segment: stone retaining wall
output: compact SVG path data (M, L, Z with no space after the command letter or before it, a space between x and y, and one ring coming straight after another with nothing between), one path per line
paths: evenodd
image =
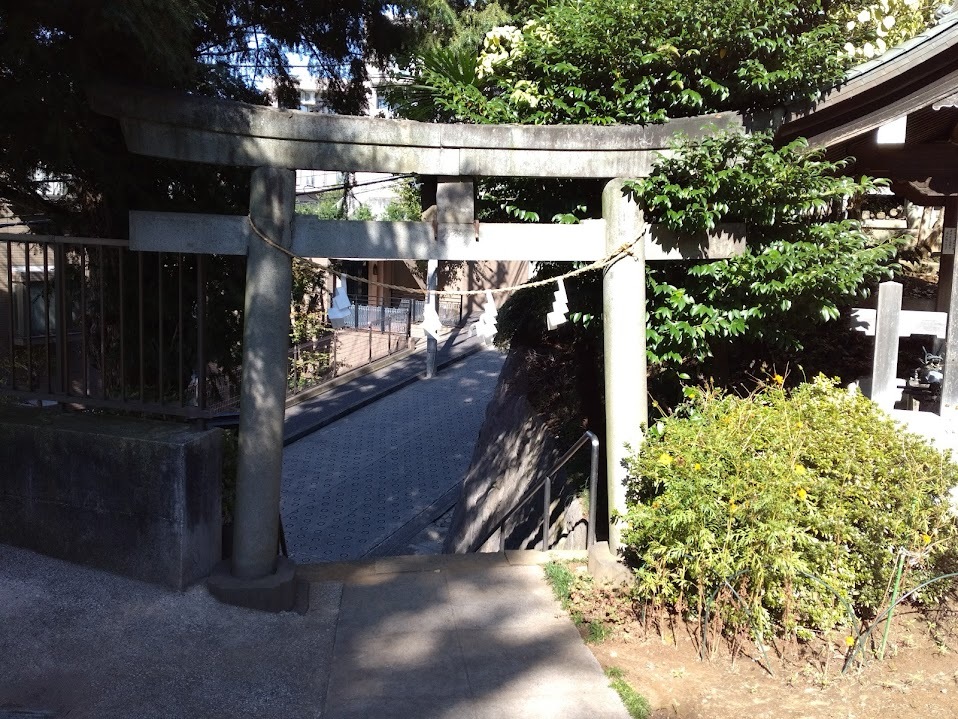
M221 553L221 431L195 431L184 425L105 416L64 414L57 411L3 407L0 416L0 542L139 579L180 589L208 575Z
M498 532L485 542L481 541L537 479L552 467L564 448L557 447L555 440L527 399L528 383L525 370L525 353L521 350L512 350L502 370L495 394L488 406L459 500L455 507L443 551L447 553L464 553L480 551L499 551L500 537ZM552 548L569 549L585 549L588 521L579 501L564 485L562 474L553 481L551 537ZM542 496L541 491L508 521L505 528L507 549L536 549L541 546Z

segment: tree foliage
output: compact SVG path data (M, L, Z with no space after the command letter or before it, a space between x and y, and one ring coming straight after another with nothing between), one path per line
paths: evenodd
M404 180L396 185L394 193L394 199L388 203L380 219L388 221L419 221L422 216L422 199L421 187L411 180Z
M660 222L673 231L698 236L724 222L746 223L749 245L744 255L711 262L675 263L647 270L651 292L647 336L650 361L680 363L690 358L701 361L710 355L715 342L742 335L776 346L794 344L800 328L839 317L839 306L864 293L869 284L888 274L898 246L893 242L874 243L862 232L859 222L845 219L845 201L881 185L865 177L857 179L840 174L846 163L825 161L821 152L810 151L802 139L776 148L767 134L713 136L694 144L676 144L674 156L660 159L649 178L630 183L650 222Z
M417 12L424 31L416 44L413 58L405 58L407 64L416 56L430 53L442 48L466 55L475 53L480 46L486 34L495 27L508 24L525 3L508 0L430 0L420 4Z
M326 104L340 112L358 112L365 106L366 63L381 64L408 46L416 31L414 0L387 3L377 0L322 0L306 3L282 0L34 0L0 6L0 94L4 99L4 111L0 117L0 196L10 201L20 214L41 214L50 220L46 230L118 236L125 231L127 209L196 209L241 212L248 200L248 172L225 168L208 168L127 155L115 121L95 115L86 104L86 84L100 80L187 90L207 95L264 104L269 98L254 85L259 78L272 77L279 104L289 105L297 95L286 50L303 54L312 72L325 80ZM60 198L45 193L45 177L65 182L68 192Z
M220 98L263 104L275 98L282 107L299 103L288 52L299 53L325 89L325 104L341 113L357 113L365 107L368 64L383 66L420 34L416 0L310 0L31 0L0 4L0 94L3 98L0 129L0 197L37 232L124 238L130 209L246 214L249 198L249 169L166 161L128 153L116 120L92 113L85 96L87 84L100 81L182 90ZM245 257L216 257L205 266L209 314L219 319L207 325L207 359L232 373L238 365L242 322ZM318 328L298 321L314 312L319 276L297 265L293 299L297 309L293 340L314 336ZM158 270L149 262L145 283L156 282L151 274L176 271L168 264ZM274 98L258 89L258 80L272 79ZM60 196L48 192L48 179L67 188ZM118 269L105 264L104 273Z
M499 26L486 35L480 53L459 52L452 48L425 56L407 110L421 115L431 111L437 119L482 123L587 124L640 124L728 109L765 109L791 99L810 96L840 79L846 61L841 49L845 37L841 27L830 21L821 2L799 3L783 1L756 3L749 0L657 0L638 7L629 0L563 0L543 6L541 14L519 26Z
M846 29L847 40L843 48L850 62L860 62L869 60L918 34L931 24L936 9L943 4L939 0L879 0L879 2L851 3L840 5L833 14L835 21Z
M461 42L430 47L415 67L411 84L395 93L404 115L415 118L476 123L565 124L640 124L725 110L751 111L768 109L795 99L809 98L840 81L846 68L922 31L932 19L933 0L815 0L811 2L732 0L655 0L638 5L631 0L559 0L515 14L512 23L491 28L478 48Z

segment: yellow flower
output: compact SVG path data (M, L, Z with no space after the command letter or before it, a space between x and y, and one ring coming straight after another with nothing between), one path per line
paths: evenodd
M783 385L785 378L781 375L776 373L772 378L773 382L778 385Z
M665 466L669 466L673 461L673 457L667 453L662 453L658 458L657 462L661 465Z
M801 476L805 474L807 470L802 464L797 464L793 466L793 470L797 475Z
M733 500L729 501L729 506L730 512L735 512L739 505Z
M697 471L702 469L702 465L700 463L696 462L693 466L693 469Z
M855 641L854 637L850 636L846 636L845 641L846 646L849 647L853 647L855 643Z
M804 501L807 497L807 493L805 489L803 488L799 488L796 493L797 498L801 501Z
M930 544L932 540L931 536L927 534L923 534L922 537L922 541L924 545L926 545Z

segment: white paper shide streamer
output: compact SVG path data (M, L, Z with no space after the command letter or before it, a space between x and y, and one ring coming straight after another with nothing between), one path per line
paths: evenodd
M554 294L554 300L552 310L547 316L547 326L550 331L555 330L558 326L567 322L568 304L568 299L562 278L557 280L557 290Z
M424 307L422 328L425 333L438 340L442 325L440 318L434 304L434 300L430 297L426 302Z
M491 291L486 291L486 301L484 305L483 311L478 320L473 326L474 333L478 336L482 338L484 344L491 344L496 334L497 330L496 319L498 314L495 302Z
M341 275L340 281L332 298L331 305L327 313L330 323L334 329L338 329L344 327L347 319L353 311L352 305L348 297L346 287L346 277Z

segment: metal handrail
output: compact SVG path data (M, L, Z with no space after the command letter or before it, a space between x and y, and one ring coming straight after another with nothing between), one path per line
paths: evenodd
M549 536L551 509L551 480L586 443L591 443L590 489L587 549L595 543L596 501L598 470L599 440L592 431L586 431L542 478L532 486L502 519L490 529L478 546L484 545L496 531L501 530L512 515L538 492L539 488L544 488L542 531L542 552L550 549ZM504 551L505 537L503 532L500 541L500 551Z

